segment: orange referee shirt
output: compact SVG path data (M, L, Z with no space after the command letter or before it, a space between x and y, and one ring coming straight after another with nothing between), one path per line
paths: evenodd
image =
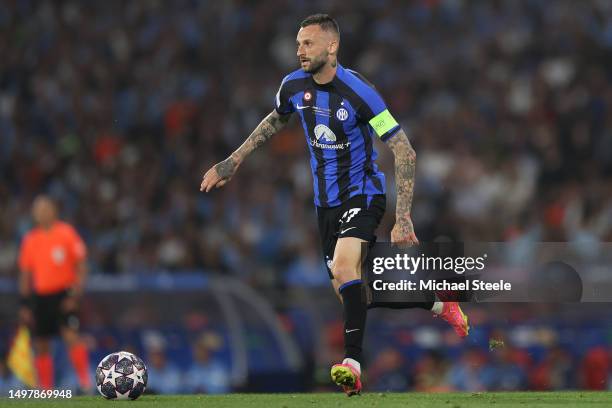
M20 251L19 260L19 266L22 272L27 272L31 274L34 293L41 295L57 293L70 287L77 281L76 268L79 262L84 260L86 256L86 246L81 238L72 226L64 222L57 221L47 230L38 227L30 231L23 240Z

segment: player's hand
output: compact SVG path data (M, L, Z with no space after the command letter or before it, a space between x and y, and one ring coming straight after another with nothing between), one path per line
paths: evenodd
M241 162L236 156L232 155L225 160L217 164L211 168L204 174L202 182L201 181L200 191L204 192L208 192L213 188L219 188L225 185L232 177L235 173Z
M391 244L408 245L406 246L418 245L419 242L414 231L413 223L410 217L407 217L398 219L391 232Z
M19 310L19 320L20 324L26 325L29 326L33 321L33 316L32 312L30 308L25 306L21 306Z

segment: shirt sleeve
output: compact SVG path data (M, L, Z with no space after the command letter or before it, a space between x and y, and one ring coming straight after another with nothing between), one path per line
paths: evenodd
M369 87L362 98L364 102L361 105L358 110L358 114L363 121L367 123L372 128L374 132L382 141L386 141L396 134L401 127L389 111L387 106L380 94L373 88Z
M288 77L285 77L282 82L276 94L275 101L275 108L277 112L282 115L293 113L295 109L290 99L290 95L288 90L286 86Z

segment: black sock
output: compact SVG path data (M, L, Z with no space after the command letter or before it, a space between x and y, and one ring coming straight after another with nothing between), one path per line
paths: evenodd
M362 293L363 283L359 278L345 283L340 286L339 291L343 300L344 322L344 332L345 358L351 358L362 363L362 345L366 319L367 309L366 302Z

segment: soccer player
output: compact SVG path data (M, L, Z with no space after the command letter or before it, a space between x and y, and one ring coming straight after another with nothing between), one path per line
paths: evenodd
M68 349L70 359L76 371L81 389L88 393L92 387L89 375L89 364L87 348L78 335L79 321L77 315L78 302L82 294L87 271L86 264L86 248L84 242L73 227L57 219L57 206L48 196L38 196L33 202L32 213L36 226L23 239L18 260L20 269L19 288L22 299L22 308L20 312L23 320L33 322L33 330L35 358L39 386L44 389L52 389L54 384L54 370L50 347L51 337L60 333Z
M230 180L246 156L269 139L286 125L292 113L298 112L311 156L310 164L314 181L314 196L324 256L333 286L343 305L344 325L345 359L332 367L331 374L333 382L343 387L348 396L358 394L361 389L362 342L367 310L361 277L362 243L373 243L376 238L374 233L385 211L385 177L375 163L377 154L373 147L373 137L378 137L390 147L395 157L395 176L397 191L396 222L391 232L391 242L411 245L418 243L410 215L414 184L416 155L406 135L391 114L380 95L371 84L358 73L339 64L337 57L340 42L339 27L335 20L323 13L307 17L301 24L297 36L297 55L301 68L284 77L276 96L275 109L261 122L241 146L226 159L205 172L200 189L207 192L224 185ZM456 302L432 302L421 306L430 309L452 325L457 333L464 338L468 333L467 319Z

